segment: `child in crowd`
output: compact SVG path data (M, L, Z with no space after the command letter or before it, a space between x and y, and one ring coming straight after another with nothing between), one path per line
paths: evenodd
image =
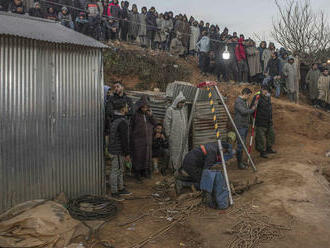
M112 156L111 165L110 177L111 185L111 191L112 197L116 198L120 198L121 195L130 195L131 193L127 191L124 187L124 163L130 163L131 159L129 153L129 124L125 116L128 112L128 108L127 104L123 101L118 101L114 103L114 113L117 117L111 124L110 131L109 152Z
M163 132L163 125L159 123L155 127L154 131L152 149L152 156L154 173L157 174L159 173L159 167L160 159L164 158L168 152L167 150L169 146L168 142ZM161 168L161 172L163 176L165 173L166 168Z

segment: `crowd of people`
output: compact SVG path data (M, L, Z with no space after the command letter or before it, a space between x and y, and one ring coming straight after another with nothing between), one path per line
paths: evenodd
M262 41L259 46L250 38L246 39L243 34L238 35L237 32L230 33L227 27L221 31L219 26L206 23L202 20L198 21L192 16L188 19L187 15L183 14L174 15L172 11L161 13L157 12L155 7L142 7L140 13L137 4L130 6L129 1L108 0L89 1L83 0L76 1L62 0L10 0L0 0L0 11L7 11L18 14L27 14L31 16L58 21L63 25L102 41L117 40L133 42L147 48L167 51L176 56L184 57L189 55L198 57L200 69L204 75L211 73L217 75L218 82L248 82L264 84L275 90L275 97L280 97L281 94L286 94L291 102L297 102L299 97L299 91L306 86L301 84L300 67L300 61L298 57L283 48L277 50L274 43ZM307 77L306 84L308 88L313 105L327 109L329 108L328 66L326 62L317 65L318 73L315 71Z
M170 171L178 181L195 184L201 189L207 192L210 207L216 201L221 208L226 208L228 204L228 192L223 192L224 180L221 173L212 176L212 167L222 162L217 142L201 145L188 152L188 111L185 107L186 99L181 91L175 98L169 106L162 122L157 122L153 116L149 99L145 94L134 105L130 98L126 95L124 87L121 82L114 82L112 91L108 86L104 86L105 102L105 123L106 149L111 160L110 185L112 197L120 199L121 196L131 194L124 186L124 170L132 170L137 183L142 183L146 179L150 179L154 173L164 175ZM243 142L247 139L251 116L255 118L256 133L255 142L256 149L262 158L267 159L270 154L275 154L273 147L275 140L275 134L273 126L271 95L268 85L262 85L261 89L255 93L250 104L249 99L253 93L250 88L244 88L236 100L234 110L235 114L234 121ZM246 169L247 165L243 161L243 145L237 137L222 142L225 160L229 160L236 154L238 169ZM213 190L216 190L218 195L214 201L210 200ZM233 146L237 140L237 147L235 152ZM216 183L210 183L210 181L216 180Z

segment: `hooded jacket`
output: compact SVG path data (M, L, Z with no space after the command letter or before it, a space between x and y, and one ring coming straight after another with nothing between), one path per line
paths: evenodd
M64 9L68 10L66 9L68 8L64 7L61 9L63 10L58 13L58 20L61 21L70 22L72 21L72 17L70 13L68 11L67 14L64 15L62 11L63 11Z
M131 123L131 149L133 156L133 167L135 171L150 170L152 161L152 150L153 132L153 128L156 123L153 117L146 114L141 111L141 107L145 105L149 106L149 102L146 96L142 96L141 99L136 102L135 107L135 113L132 118Z
M165 117L164 124L165 133L169 141L170 161L175 169L179 169L181 166L181 161L184 156L188 150L188 142L184 142L187 144L183 147L184 140L186 137L187 131L187 113L185 108L178 109L177 105L181 102L186 100L182 92L180 92L173 102L171 106L167 109Z

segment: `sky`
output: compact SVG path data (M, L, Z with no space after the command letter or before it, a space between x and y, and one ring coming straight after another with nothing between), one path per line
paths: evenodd
M190 14L199 20L203 20L212 24L218 24L222 31L224 27L228 27L231 34L234 31L245 34L246 38L250 37L259 42L258 36L261 40L274 41L271 35L272 25L272 20L277 18L277 8L273 0L193 0L130 0L131 4L136 3L138 6L139 10L144 6L149 7L154 6L159 13L171 10L176 13L186 13L189 19ZM318 10L322 9L328 16L330 19L330 0L310 0L314 10ZM285 0L280 0L281 2L285 2Z

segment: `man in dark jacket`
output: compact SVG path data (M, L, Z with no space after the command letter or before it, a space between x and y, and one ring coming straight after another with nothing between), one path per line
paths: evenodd
M180 171L181 176L186 177L190 177L193 182L200 183L203 169L209 169L213 166L218 162L222 160L221 159L217 141L212 143L210 143L203 145L199 146L190 151L185 157L183 161L182 169ZM232 148L229 144L222 142L222 145L224 150L224 154L225 160L232 158Z
M271 95L270 95L268 87L264 84L261 89L254 97L252 101L251 106L257 105L256 122L256 136L255 140L256 150L260 152L260 156L263 158L268 158L266 154L273 154L277 152L272 149L272 147L275 141L275 135L273 127ZM266 150L265 147L265 139L266 141Z
M19 14L23 14L23 16L26 12L25 7L22 0L12 0L9 5L8 11L12 13Z
M151 8L147 14L146 19L147 31L148 47L152 49L154 49L154 42L155 36L157 29L157 24L156 20L157 18L155 14L155 9L156 8L152 7Z
M122 195L127 195L131 194L124 188L124 169L125 163L131 163L129 147L129 124L125 116L127 114L128 110L127 104L123 101L117 101L114 105L114 113L117 117L115 121L111 124L111 132L109 146L109 152L112 156L110 176L111 192L113 197L118 198Z
M127 41L127 37L129 28L128 17L129 19L129 2L127 1L122 1L121 4L121 19L120 23L121 35L121 40L123 41Z
M256 110L256 106L254 105L250 109L247 102L250 97L252 93L252 91L248 88L244 88L242 91L240 96L236 99L234 108L235 110L235 114L234 118L235 124L243 141L245 142L247 137L250 118L250 115ZM236 152L237 160L237 165L239 169L245 169L245 166L242 161L242 156L243 154L242 149L243 147L239 139L237 139L237 154Z
M30 8L29 11L29 15L35 17L44 18L44 14L41 9L40 3L39 2L35 2L34 4L34 8Z
M106 104L105 110L106 116L106 121L111 122L112 122L115 116L114 113L114 104L119 101L121 101L125 102L128 106L128 111L126 115L126 116L129 120L132 116L134 112L134 108L132 100L126 95L124 91L124 87L121 82L115 82L113 88L114 86L114 94L111 96L109 98Z
M0 0L0 11L8 11L8 8L10 0Z
M276 88L276 92L275 97L279 97L281 92L281 87L280 89L281 83L280 85L281 74L281 70L282 66L281 65L281 61L278 57L278 53L276 52L275 51L272 55L272 58L268 61L266 69L265 70L267 78L264 80L265 85L267 81L268 86L269 88L272 84Z

